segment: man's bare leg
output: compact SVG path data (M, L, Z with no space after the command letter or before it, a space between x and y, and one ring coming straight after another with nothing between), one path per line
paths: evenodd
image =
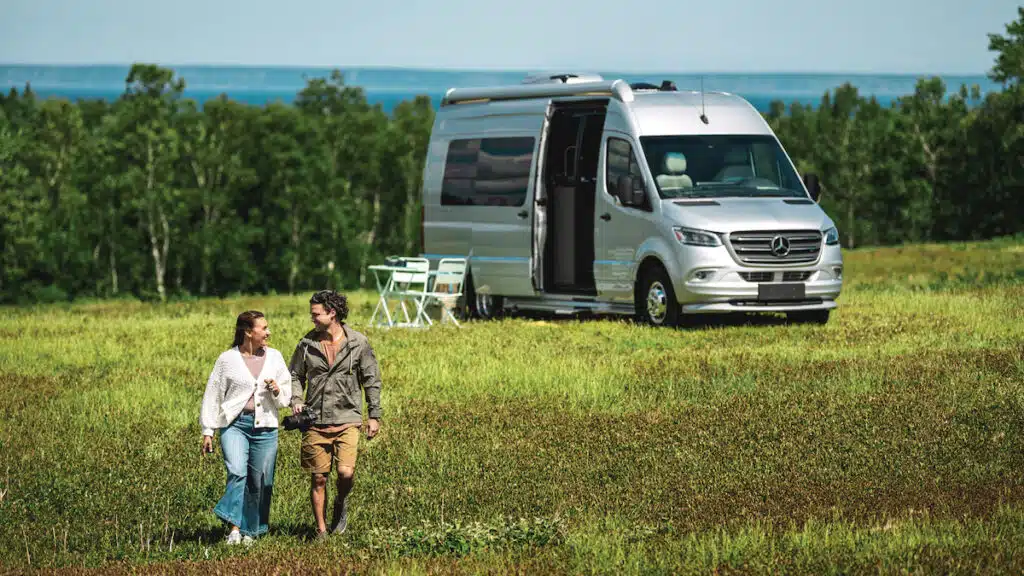
M317 533L320 534L326 531L325 511L326 496L327 474L313 474L311 477L311 504L314 516L317 526Z
M334 503L334 509L331 527L331 532L340 534L344 532L347 527L348 514L347 505L347 498L354 484L354 467L343 466L339 466L336 482L336 495Z

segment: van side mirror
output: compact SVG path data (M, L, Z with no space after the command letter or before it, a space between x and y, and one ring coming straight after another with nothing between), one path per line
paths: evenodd
M812 200L817 202L820 196L820 184L818 176L813 173L807 173L803 175L803 182L808 191Z
M616 196L624 206L639 206L643 204L644 200L644 196L643 181L633 176L624 174L619 177L616 183Z

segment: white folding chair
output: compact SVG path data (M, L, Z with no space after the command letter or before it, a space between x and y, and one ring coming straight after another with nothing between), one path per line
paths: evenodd
M466 258L446 258L440 260L434 277L432 289L427 295L427 305L438 304L441 308L441 320L443 324L449 320L457 326L461 326L457 319L452 312L456 306L459 298L463 295L463 290L466 268ZM424 317L432 325L432 321L424 312Z
M388 303L388 299L394 288L393 281L393 271L388 270L386 279L382 282L380 277L382 273L378 267L370 266L373 273L378 293L377 303L371 316L370 323L373 325L381 325L376 323L378 314L382 314L386 319L386 326L392 325L393 321L391 317Z
M424 258L403 258L405 266L403 270L396 270L392 275L392 287L389 294L398 299L404 316L406 326L421 326L420 318L426 315L423 311L429 284L429 261ZM410 319L406 303L410 299L416 306L415 319Z

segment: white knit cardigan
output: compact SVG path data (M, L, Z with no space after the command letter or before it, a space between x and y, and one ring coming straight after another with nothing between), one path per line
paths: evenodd
M241 412L250 397L255 393L255 428L278 428L278 409L287 407L291 399L292 389L290 372L280 352L274 348L266 347L264 365L258 377L253 377L237 346L220 354L210 374L202 402L199 421L203 435L212 436L215 430L229 425ZM262 382L268 378L273 378L281 389L276 397Z

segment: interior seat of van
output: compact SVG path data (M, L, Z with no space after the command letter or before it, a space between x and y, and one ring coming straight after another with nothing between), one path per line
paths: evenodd
M687 162L684 154L676 152L669 152L664 156L662 164L663 172L656 177L656 181L660 189L664 192L668 193L679 190L693 187L693 183L691 177L685 173L687 168Z
M715 176L714 180L721 182L733 179L745 179L754 177L754 171L752 167L745 147L734 147L725 155L723 163L724 165Z

